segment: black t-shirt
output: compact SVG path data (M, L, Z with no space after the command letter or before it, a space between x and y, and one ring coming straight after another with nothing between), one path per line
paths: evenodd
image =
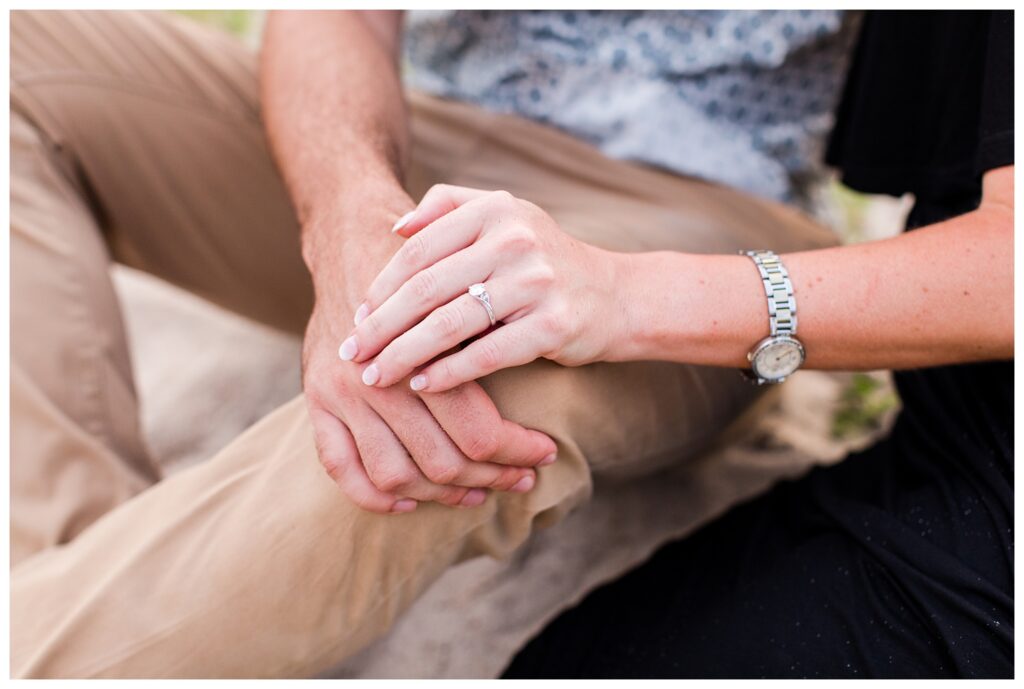
M949 204L955 200L978 197L981 172L1013 163L1013 13L976 11L879 11L866 14L827 155L827 162L842 169L843 180L849 187L865 192L898 195L908 192L931 203Z

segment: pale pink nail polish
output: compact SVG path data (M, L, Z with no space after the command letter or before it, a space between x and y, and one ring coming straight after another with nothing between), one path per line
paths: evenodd
M343 342L339 348L339 357L345 361L350 361L355 357L358 352L358 344L355 336L351 336Z
M487 497L487 491L478 488L474 488L467 492L460 502L459 505L466 507L475 507L484 503Z
M423 390L427 385L428 382L426 377L423 375L417 375L410 380L410 386L412 390L417 391Z
M510 488L510 492L525 493L532 489L534 485L534 477L531 475L526 475Z
M548 465L556 461L557 457L556 453L551 453L542 459L538 464L538 466L543 466Z
M396 501L392 507L391 511L395 513L405 513L413 511L417 506L417 501L415 500L406 498Z
M362 372L362 382L366 385L371 386L376 384L380 378L380 371L376 364L371 364Z
M391 230L392 233L398 232L400 230L410 221L414 214L415 210L407 213L400 218L394 225Z
M358 326L365 318L369 313L369 306L365 303L361 303L355 312L353 320L355 325Z

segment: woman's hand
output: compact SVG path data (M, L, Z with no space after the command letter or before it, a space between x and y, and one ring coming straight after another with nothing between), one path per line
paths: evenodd
M371 363L361 372L364 384L388 387L439 356L409 381L416 391L441 392L503 368L522 365L542 357L567 365L582 365L604 357L625 314L616 300L617 285L622 276L625 255L612 253L583 243L564 233L542 209L507 193L440 185L432 188L414 211L400 220L394 231L409 238L373 282L356 315L356 330L339 347L341 359ZM477 283L484 283L498 324L492 328L487 310L467 289ZM482 333L462 349L444 354Z
M356 505L373 512L400 513L415 509L419 502L434 501L447 505L471 507L481 504L490 491L527 492L536 484L535 466L553 461L558 447L550 437L503 418L492 400L479 384L471 383L440 394L418 394L402 385L384 389L363 386L358 369L337 359L337 344L350 331L354 305L361 299L367 286L402 243L389 237L377 238L359 244L347 243L343 251L327 240L306 247L305 255L316 288L316 300L303 341L302 382L318 456L327 473ZM336 206L314 214L303 229L307 237L358 236L346 223L385 228L398 216L392 208L409 209L412 200L399 198L389 209L386 203L359 207L342 198Z

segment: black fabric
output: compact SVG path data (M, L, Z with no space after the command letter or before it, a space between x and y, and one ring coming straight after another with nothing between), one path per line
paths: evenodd
M919 198L947 200L966 197L980 190L980 172L1013 163L1013 12L972 11L884 11L866 13L826 158L829 163L841 168L845 184L863 192L899 195L909 191Z
M1013 669L1013 362L995 362L899 372L895 379L904 407L889 438L833 467L818 469L738 508L691 537L663 547L647 564L597 591L553 622L512 661L506 677L1012 677ZM972 210L979 202L981 172L1012 163L1012 12L868 12L827 156L850 186L867 192L917 195L907 228L919 227Z

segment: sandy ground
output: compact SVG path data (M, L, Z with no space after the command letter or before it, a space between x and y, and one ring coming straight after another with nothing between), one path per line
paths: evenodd
M647 558L660 543L688 532L737 501L761 491L780 477L798 474L813 464L839 460L849 447L867 443L868 436L840 444L829 437L831 414L845 376L802 371L789 381L743 441L663 475L621 483L596 480L594 499L554 528L539 533L509 561L473 560L448 571L408 612L390 634L328 674L337 677L490 677L498 675L518 647L553 617L594 588ZM124 306L148 441L169 474L205 460L259 418L300 391L297 339L256 325L140 273L116 267L115 278ZM713 484L726 496L721 502L709 502L706 489Z

